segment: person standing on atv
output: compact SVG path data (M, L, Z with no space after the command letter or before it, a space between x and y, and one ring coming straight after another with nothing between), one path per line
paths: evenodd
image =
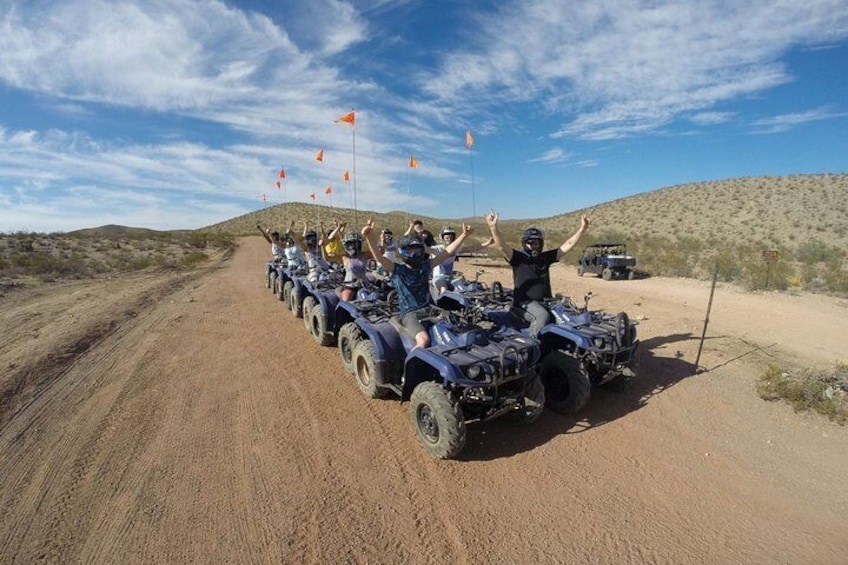
M541 300L552 297L549 271L550 265L560 260L562 256L573 248L591 224L585 214L581 216L581 224L577 231L557 249L543 251L544 235L541 229L534 227L526 229L522 236L522 250L515 249L505 244L498 227L499 214L490 210L485 219L489 226L495 246L500 249L513 270L514 306L522 310L524 319L530 323L530 332L534 337L548 322L550 313Z
M345 272L345 275L339 296L341 300L348 302L355 299L359 288L362 288L368 284L367 271L367 258L362 252L362 240L360 234L354 232L346 234L343 241L343 247L345 254L342 260Z
M423 222L419 219L415 219L410 224L404 235L409 235L417 237L428 248L435 246L436 242L431 232L423 228Z
M362 234L368 245L371 255L388 273L398 294L399 316L401 323L411 334L415 335L416 348L425 348L429 346L429 336L419 318L426 313L426 309L432 302L429 286L430 275L434 267L446 261L460 246L472 229L467 223L458 238L431 259L425 253L424 243L417 236L405 235L398 242L398 254L404 263L396 263L379 253L378 246L374 232L373 220L369 219L362 229Z
M454 255L451 255L447 260L433 268L432 284L437 290L440 295L447 290L454 290L452 282L453 274ZM456 238L456 231L451 227L447 226L442 228L440 235L443 244L436 245L431 248L431 253L436 254L446 249Z

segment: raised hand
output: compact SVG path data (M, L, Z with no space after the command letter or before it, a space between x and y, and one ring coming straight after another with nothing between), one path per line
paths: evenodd
M493 210L490 210L488 214L485 217L486 222L489 227L496 227L498 222L499 214Z
M374 227L374 223L372 218L369 218L366 223L362 229L361 234L366 237L373 231Z

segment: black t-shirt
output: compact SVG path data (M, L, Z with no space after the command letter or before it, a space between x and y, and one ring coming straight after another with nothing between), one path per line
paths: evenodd
M422 241L424 245L428 247L432 247L436 245L436 242L432 233L425 229L420 232L414 232L417 237Z
M532 300L541 300L552 296L549 271L549 266L557 261L558 249L547 250L535 257L514 248L509 263L513 270L514 286L514 303L519 304Z

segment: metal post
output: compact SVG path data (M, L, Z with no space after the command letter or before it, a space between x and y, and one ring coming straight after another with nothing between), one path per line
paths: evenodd
M709 320L710 313L717 281L719 266L716 264L712 281L711 289L708 304L701 338L697 355L693 372L693 375L697 374L701 355Z

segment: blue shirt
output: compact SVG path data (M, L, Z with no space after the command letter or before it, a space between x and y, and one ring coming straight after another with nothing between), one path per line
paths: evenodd
M392 279L394 286L397 291L401 317L408 312L428 306L431 302L431 297L429 289L429 280L431 269L430 260L424 259L420 267L414 269L405 263L401 264L396 264L392 274Z

